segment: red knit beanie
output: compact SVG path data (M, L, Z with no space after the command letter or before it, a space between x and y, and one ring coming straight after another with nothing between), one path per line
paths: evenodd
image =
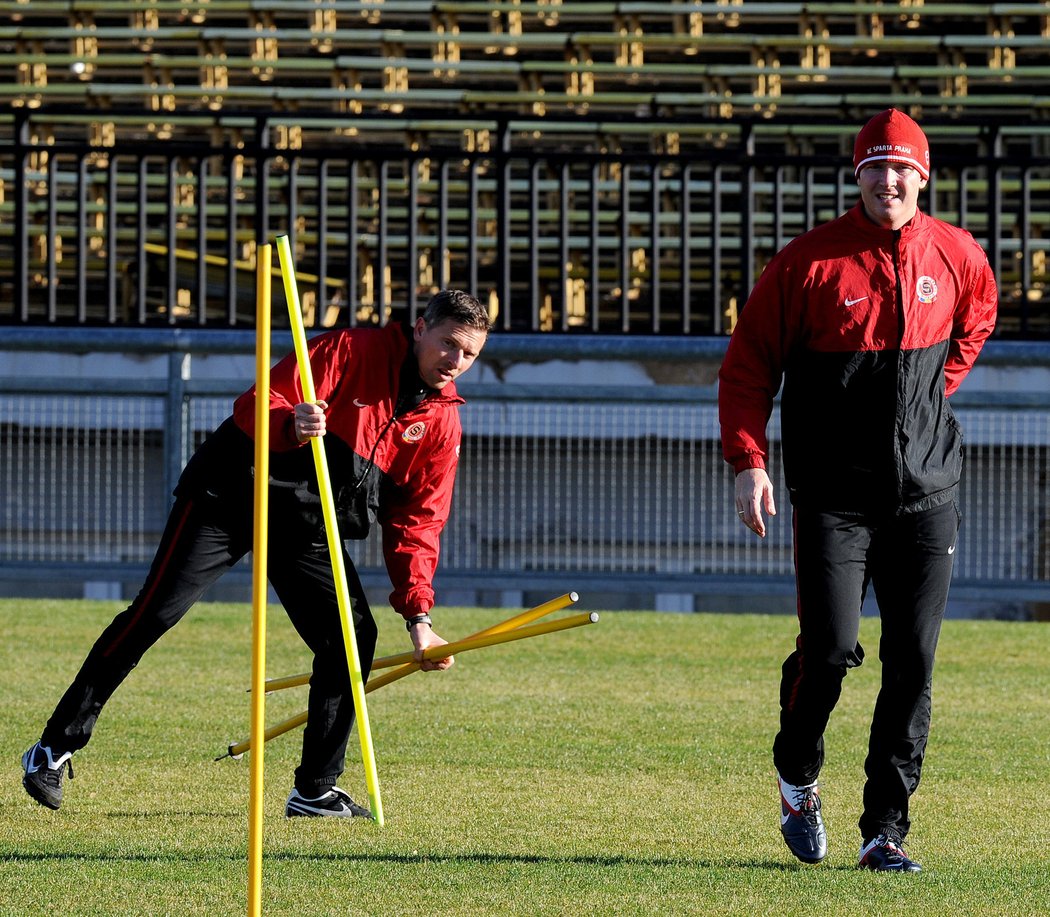
M854 153L855 176L859 175L861 169L870 162L885 160L906 163L915 167L924 179L928 179L930 174L930 163L929 144L926 136L918 124L903 112L893 109L888 109L875 116L861 129L856 138Z

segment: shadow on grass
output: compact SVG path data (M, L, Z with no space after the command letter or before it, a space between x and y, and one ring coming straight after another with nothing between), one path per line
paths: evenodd
M737 868L778 872L799 872L810 868L796 863L751 859L716 861L669 857L621 856L574 856L568 857L516 854L474 853L435 855L386 853L378 854L295 853L283 852L264 853L263 861L299 863L320 862L392 864L402 866L427 865L564 865L593 867L672 868ZM245 855L232 853L136 854L65 852L43 853L17 852L0 852L0 862L16 864L72 861L76 862L185 863L245 860ZM823 871L856 871L851 865L824 865L818 868Z
M264 859L279 862L292 862L309 860L390 863L403 866L444 864L461 865L473 864L496 865L573 865L593 867L690 868L737 868L778 872L802 872L811 868L798 863L756 859L724 860L716 861L681 857L609 856L549 856L522 854L469 853L442 855L404 854L333 854L327 853L313 854L282 851L264 854ZM822 870L845 870L854 871L854 867L845 865L835 866L826 864L818 868Z

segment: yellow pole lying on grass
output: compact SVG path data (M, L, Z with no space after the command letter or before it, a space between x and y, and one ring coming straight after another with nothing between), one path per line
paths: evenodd
M339 534L334 501L322 437L311 437L310 441L317 475L327 539L332 565L343 637L347 658L367 787L374 821L382 827L384 821L381 798L365 698L364 681L361 668L344 565L343 546ZM278 236L277 244L304 402L317 401L295 279L288 236Z
M436 651L432 658L443 658L447 655L498 643L508 642L593 623L599 620L597 613L583 613L546 624L528 628L512 626L514 621L533 620L539 616L561 608L576 601L579 597L574 593L570 593L557 599L486 629L460 641L431 648ZM414 661L370 680L364 689L369 693L419 669L419 664ZM308 715L304 712L276 724L265 732L264 741L268 741L305 723ZM239 757L252 747L250 739L229 746L226 755L221 756ZM485 642L480 641L502 636L502 639ZM290 679L304 676L289 676ZM540 609L548 609L537 614ZM306 684L305 680L296 684ZM292 687L286 684L281 687Z
M252 653L251 676L253 693L250 721L250 732L253 750L250 770L249 815L248 916L257 917L261 912L262 862L263 838L264 742L258 741L265 731L265 700L262 694L265 679L267 587L267 552L269 427L270 317L271 292L270 277L272 255L270 244L257 247L256 264L256 347L255 388L256 392L254 468L255 472L253 532L252 601Z

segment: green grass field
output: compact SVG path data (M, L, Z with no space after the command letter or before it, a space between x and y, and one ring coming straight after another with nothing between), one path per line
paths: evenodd
M822 779L830 855L818 868L795 863L780 839L770 745L776 726L779 667L795 636L791 617L615 613L592 626L462 655L449 673L417 673L368 697L387 825L283 818L283 808L300 747L298 731L266 745L263 913L270 915L805 915L1047 915L1050 906L1050 624L950 621L944 626L935 684L933 732L908 847L926 870L919 876L878 875L854 869L866 731L879 679L877 620L865 619L862 636L870 661L850 674L827 735L828 758ZM32 743L95 636L118 609L116 603L0 600L0 693L6 702L0 752L7 778L0 785L0 915L218 915L246 913L249 762L213 759L249 731L250 608L240 604L201 604L148 655L107 706L91 745L78 754L62 811L50 812L32 802L21 788L20 754ZM269 617L268 675L285 675L308 669L308 656L279 607ZM437 630L452 640L510 614L470 609L441 609ZM407 636L391 611L380 608L380 654L408 649ZM270 696L266 720L272 724L305 708L305 688ZM355 732L341 786L367 800Z

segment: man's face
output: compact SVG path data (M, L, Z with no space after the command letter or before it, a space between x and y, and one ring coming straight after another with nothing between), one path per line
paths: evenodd
M887 229L899 229L912 219L917 209L919 192L926 187L927 182L915 167L905 163L890 160L871 163L862 168L857 179L866 213L873 222Z
M416 322L413 330L414 348L421 378L429 387L439 390L470 368L487 340L487 332L447 319L428 329L420 317Z

